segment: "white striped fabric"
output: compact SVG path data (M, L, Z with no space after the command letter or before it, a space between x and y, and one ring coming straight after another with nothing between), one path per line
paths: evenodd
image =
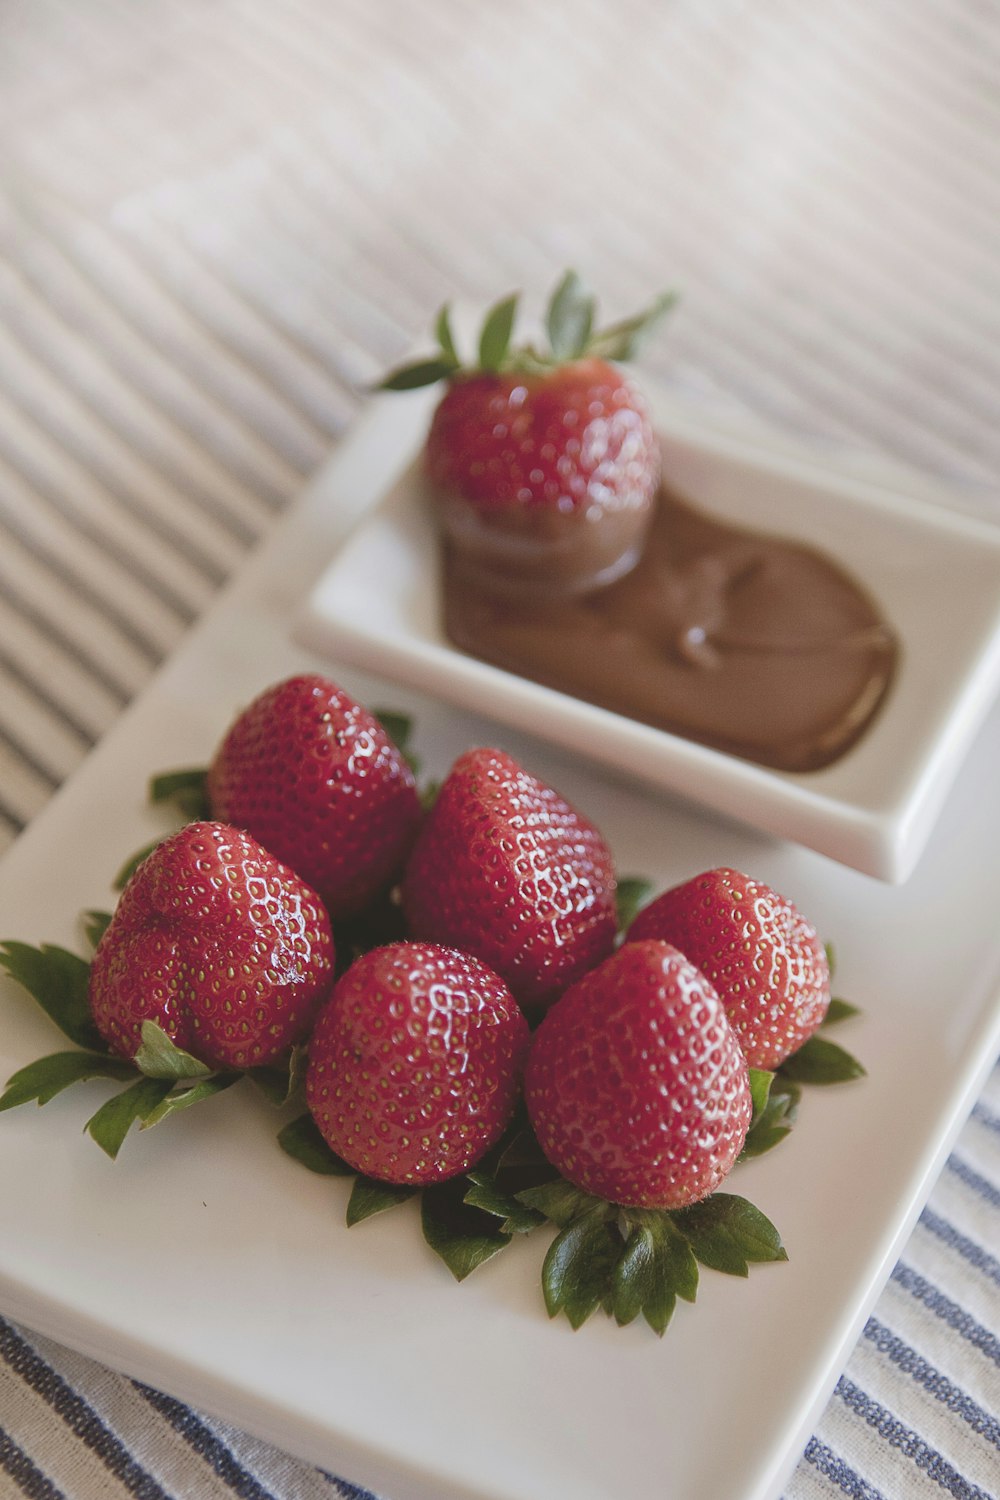
M684 294L671 330L647 356L650 371L716 416L763 418L845 461L881 458L948 482L958 507L1000 519L1000 9L978 0L508 0L501 6L421 0L5 0L0 13L0 850L18 834L99 739L290 501L358 410L367 384L400 356L447 297L483 304L519 285L536 308L562 268L572 263L620 314L671 284ZM786 1491L786 1498L1000 1496L1000 1076L994 1074ZM14 1327L0 1322L0 1496L271 1496L273 1500L356 1493L281 1454Z
M969 4L685 5L518 4L474 10L450 0L402 6L252 0L224 5L41 1L0 11L0 111L6 143L0 189L0 521L3 609L16 615L1 660L0 815L6 840L35 812L297 490L357 408L363 385L395 358L447 295L484 301L515 284L537 299L569 260L625 309L668 282L683 289L681 310L650 364L684 394L760 413L818 442L873 449L947 479L970 508L996 512L998 348L996 213L998 25ZM54 688L20 712L37 654L53 662Z

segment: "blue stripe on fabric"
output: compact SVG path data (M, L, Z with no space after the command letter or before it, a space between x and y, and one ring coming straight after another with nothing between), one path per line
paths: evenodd
M977 1194L992 1206L1000 1211L1000 1190L987 1179L973 1169L959 1157L952 1155L947 1162L948 1169Z
M915 1466L955 1500L996 1500L989 1493L967 1480L940 1454L884 1407L845 1376L839 1380L835 1393L851 1411L865 1421L866 1425L903 1456L911 1460Z
M928 1230L990 1279L1000 1285L1000 1262L976 1241L960 1233L948 1220L925 1207L919 1221L922 1227Z
M4 1429L0 1427L0 1472L5 1472L30 1500L66 1500L64 1493L38 1468L28 1454L18 1446Z
M911 1378L951 1412L959 1417L979 1436L1000 1450L1000 1421L988 1413L906 1342L875 1318L870 1318L864 1330L864 1337L896 1367Z
M975 1320L966 1310L946 1296L932 1283L904 1263L899 1261L892 1274L892 1280L925 1306L950 1329L974 1347L993 1363L1000 1366L1000 1340L989 1330Z
M132 1457L125 1446L104 1423L94 1410L27 1342L6 1320L0 1318L0 1356L28 1386L45 1400L66 1425L104 1464L107 1469L139 1500L171 1500L155 1480Z
M980 1101L973 1108L971 1112L972 1118L992 1132L1000 1134L1000 1116L995 1114Z
M344 1500L379 1500L372 1492L356 1486L324 1470L320 1470L321 1475L336 1486Z
M241 1464L232 1451L195 1412L181 1402L135 1380L134 1387L187 1443L196 1454L243 1500L276 1500L275 1496L259 1482L255 1476Z
M855 1472L825 1444L814 1437L807 1444L803 1457L825 1477L831 1481L841 1492L852 1500L884 1500L882 1493Z

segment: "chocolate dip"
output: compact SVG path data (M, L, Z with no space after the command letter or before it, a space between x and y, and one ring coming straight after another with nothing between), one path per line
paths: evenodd
M898 643L873 602L850 576L818 550L779 538L727 526L662 490L638 563L616 582L576 595L529 594L485 581L482 566L469 567L460 549L444 541L445 626L452 643L487 662L621 714L770 767L797 772L821 769L841 757L867 728L885 696L897 666Z

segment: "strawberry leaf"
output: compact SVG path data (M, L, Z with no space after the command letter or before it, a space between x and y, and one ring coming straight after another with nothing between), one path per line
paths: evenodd
M621 1238L614 1224L603 1210L606 1204L600 1209L583 1214L562 1228L550 1245L542 1266L542 1285L546 1308L551 1318L563 1311L574 1329L579 1328L600 1305L614 1305L613 1277L622 1249Z
M509 349L518 300L516 294L501 300L488 312L481 331L479 347L479 365L482 370L492 372L500 371Z
M832 997L826 1015L822 1024L824 1027L837 1024L844 1020L852 1018L860 1013L859 1007L841 998Z
M115 875L112 884L113 890L122 891L128 883L146 857L162 842L162 838L157 838L144 845L127 858Z
M87 1122L85 1129L106 1154L115 1159L129 1130L134 1123L144 1121L157 1107L173 1087L173 1079L141 1077L138 1081L111 1097Z
M413 725L412 717L401 712L387 709L377 708L373 710L373 715L398 750L405 753L412 735Z
M777 1074L750 1069L751 1090L754 1101L753 1119L738 1160L761 1155L775 1146L788 1135L793 1125L801 1091L798 1086ZM760 1099L766 1081L766 1091Z
M780 1071L783 1077L804 1084L828 1085L848 1081L866 1076L866 1071L860 1062L839 1045L822 1036L815 1034L781 1064Z
M542 1152L522 1106L517 1112L502 1140L482 1159L468 1176L470 1182L483 1184L490 1181L499 1201L511 1204L512 1228L517 1232L529 1226L529 1222L538 1223L546 1217L542 1210L521 1202L519 1195L522 1191L556 1181L560 1175Z
M616 901L618 931L625 932L649 897L652 890L652 883L644 877L621 877L617 882Z
M559 1176L556 1180L521 1190L515 1196L526 1207L533 1209L560 1226L565 1226L583 1215L603 1212L606 1217L613 1217L616 1211L614 1206L581 1190Z
M0 942L0 966L25 989L70 1040L85 1049L102 1052L107 1049L91 1018L88 1001L89 963L60 946L43 944L36 948L16 941Z
M42 1106L73 1083L97 1077L104 1077L122 1081L134 1077L134 1069L126 1060L102 1054L85 1051L72 1051L53 1054L36 1060L14 1073L10 1078L0 1099L0 1112L34 1100Z
M304 1083L308 1052L304 1046L293 1047L283 1064L248 1069L245 1074L260 1091L268 1101L277 1107L282 1107L290 1103L301 1090Z
M375 709L373 715L406 761L415 776L420 774L420 760L411 750L409 746L412 733L413 723L411 716L393 710Z
M587 353L607 360L624 361L634 359L677 302L677 294L672 292L660 294L648 308L636 315L609 326L592 337L588 346Z
M435 332L444 361L455 368L459 368L460 362L451 328L450 307L447 303L440 308L435 325Z
M333 1152L323 1137L310 1114L304 1113L284 1127L278 1134L278 1143L287 1154L314 1173L331 1176L352 1176L355 1170Z
M775 1227L759 1209L740 1196L716 1192L700 1202L673 1212L674 1224L688 1241L697 1259L704 1265L728 1274L744 1277L748 1276L748 1263L786 1260L787 1256Z
M836 953L834 945L828 942L824 946L828 967L830 977L832 978L835 972L836 964Z
M553 355L558 362L579 359L587 348L593 325L595 310L595 299L585 289L577 274L569 269L554 291L547 310L546 327Z
M751 1094L753 1115L754 1120L766 1109L775 1074L770 1071L751 1067L748 1071Z
M458 363L445 358L433 358L404 365L389 373L378 385L375 389L398 392L415 389L434 384L453 375L458 367Z
M612 1274L612 1313L620 1326L631 1323L641 1312L652 1329L661 1337L668 1325L678 1296L690 1302L695 1300L699 1277L697 1261L686 1238L677 1229L667 1212L631 1209L625 1212L627 1241Z
M349 1227L377 1214L385 1211L405 1201L416 1193L417 1189L409 1186L386 1183L358 1174L353 1185L346 1212L346 1221Z
M500 1229L507 1234L528 1233L544 1221L545 1216L538 1211L530 1208L518 1201L517 1197L500 1189L496 1181L487 1174L478 1170L468 1173L469 1186L464 1196L465 1203L501 1220Z
M155 805L171 804L181 812L187 821L209 819L211 814L207 790L207 772L205 768L189 768L158 774L151 779L149 785L149 800Z
M82 915L84 935L91 949L95 949L111 921L113 914L100 910L87 910Z
M160 1122L169 1115L215 1096L239 1081L239 1073L215 1073L181 1090L174 1090L163 1098L142 1121L141 1128L146 1129Z
M146 1019L141 1025L141 1044L134 1057L134 1064L144 1076L157 1079L168 1079L174 1082L184 1079L205 1077L212 1072L210 1068L187 1052L177 1047L165 1031L157 1023Z
M421 808L426 813L430 811L436 801L440 788L441 783L438 781L432 781L425 784L419 793Z
M422 1193L421 1210L422 1231L425 1241L445 1263L457 1281L462 1281L480 1265L491 1259L511 1242L511 1235L497 1225L493 1216L466 1201L464 1180L460 1178L425 1188Z
M515 1120L507 1135L500 1144L497 1153L497 1175L506 1182L513 1176L523 1177L527 1175L539 1182L554 1180L559 1174L544 1155L533 1130L522 1112ZM523 1186L536 1186L535 1180Z

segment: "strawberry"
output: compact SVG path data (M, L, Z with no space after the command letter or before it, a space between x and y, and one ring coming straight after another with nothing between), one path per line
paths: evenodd
M412 770L375 718L335 683L321 676L304 674L269 687L236 719L215 755L206 780L211 816L246 829L321 895L334 920L358 913L397 878L421 817Z
M697 1202L715 1190L737 1160L750 1124L752 1109L747 1063L713 986L682 954L665 942L652 940L627 944L570 988L545 1016L533 1039L524 1081L527 1106L542 1151L568 1180L589 1193L624 1206L675 1209Z
M400 942L364 953L341 977L317 1021L310 1043L306 1088L308 1108L328 1145L360 1173L394 1184L430 1184L453 1177L473 1165L502 1135L511 1118L519 1092L529 1032L526 1021L503 981L474 957L438 945Z
M329 919L317 895L246 833L219 823L194 821L155 847L131 877L95 952L89 978L89 1007L96 1027L113 1052L130 1059L140 1047L142 1021L155 1021L176 1045L210 1067L240 1069L270 1064L304 1038L333 981L334 949Z
M458 758L442 785L408 861L401 888L403 911L412 937L457 947L473 954L500 974L524 1007L545 1007L566 987L610 952L616 935L615 882L612 854L598 830L553 789L524 770L511 756L497 749L477 748Z
M766 885L729 868L719 868L701 874L659 896L639 913L627 931L627 941L656 938L673 944L706 974L717 990L752 1068L774 1069L809 1038L821 1025L830 1003L830 971L826 953L815 929L791 902Z
M517 297L505 299L488 314L480 339L478 364L463 368L456 352L446 307L438 317L439 358L402 368L383 383L394 390L447 378L448 387L434 413L425 449L426 470L445 533L460 564L486 586L571 592L598 587L625 573L638 560L659 480L660 455L647 406L638 388L608 361L628 359L674 300L663 296L645 313L602 331L594 331L595 304L573 273L567 273L550 301L546 322L552 351L543 354L531 346L510 347Z

